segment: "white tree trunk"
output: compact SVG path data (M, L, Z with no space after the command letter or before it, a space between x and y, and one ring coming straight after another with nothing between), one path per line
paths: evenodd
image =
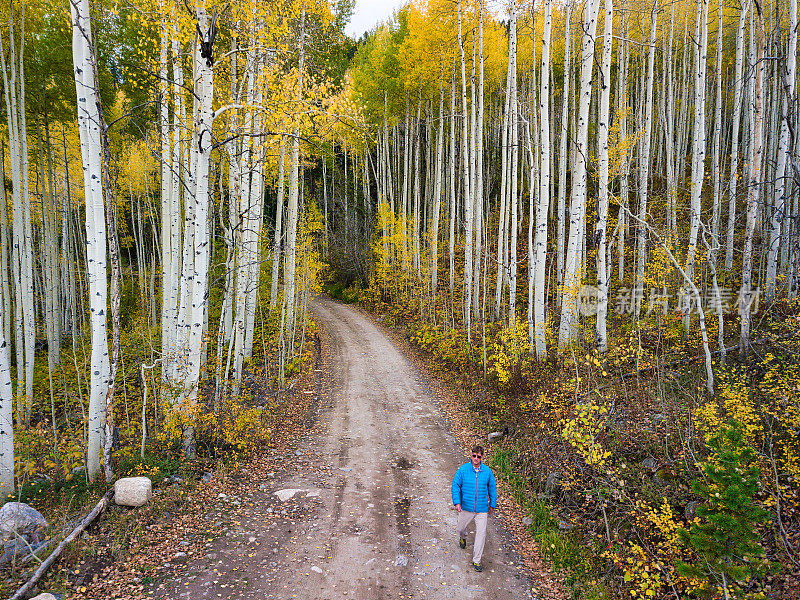
M746 357L749 351L750 339L751 306L753 299L752 280L753 242L759 198L762 185L763 129L764 116L763 99L764 76L766 65L764 60L765 48L765 38L763 17L760 5L756 2L757 23L757 53L755 65L755 75L753 101L750 109L753 120L753 128L751 132L750 161L747 204L747 214L742 273L742 286L739 296L739 309L741 321L740 344L740 357Z
M17 21L12 6L9 21L9 48L7 61L3 40L0 35L0 64L2 68L9 137L9 157L11 165L13 209L12 226L12 281L15 293L15 342L17 374L17 417L19 422L28 422L32 400L33 353L35 341L34 314L35 307L33 287L32 244L30 217L27 139L25 119L24 66L23 56L24 44L24 19L18 43L15 25Z
M580 82L576 134L576 152L572 175L572 188L570 208L570 225L564 269L561 318L559 326L559 348L564 349L576 336L578 313L577 299L582 278L581 265L581 248L585 225L585 205L587 197L587 172L589 155L588 140L589 111L592 93L592 79L597 21L600 0L589 0L584 12Z
M560 285L563 281L564 267L565 234L566 212L566 177L568 169L568 143L570 92L570 80L571 74L570 57L572 36L571 31L571 17L572 1L570 0L566 3L565 14L564 73L562 99L562 111L560 131L560 146L558 166L559 171L557 217L557 233L556 262L557 280Z
M99 103L91 42L90 9L89 0L78 0L71 4L73 34L72 43L76 90L78 101L78 120L83 166L86 204L87 270L88 275L91 335L92 340L87 459L87 476L93 480L99 472L101 440L104 425L103 410L108 389L110 373L106 327L107 292L106 239L106 221L102 182L102 155Z
M797 0L789 0L789 37L786 55L785 75L782 87L784 92L780 101L782 108L778 154L775 175L775 205L770 224L770 231L769 246L767 250L767 259L765 285L765 294L766 300L770 300L774 297L776 290L778 261L781 242L786 243L782 238L781 230L786 217L789 195L791 188L791 178L787 177L787 162L790 146L790 125L789 121L791 114L787 98L794 103L795 72L796 64L798 19L797 14Z
M15 467L13 416L13 391L11 379L11 372L10 349L2 330L0 330L0 492L5 496L13 495L15 491L15 483L14 479Z
M510 111L512 64L512 55L509 51L506 84L506 89L501 134L500 151L501 155L500 198L496 260L497 266L494 311L495 320L500 319L503 291L508 279L508 218L509 212L508 208L510 163L509 159Z
M619 135L621 140L627 140L628 95L627 91L628 83L628 60L629 56L627 39L628 31L628 11L624 9L625 5L623 1L622 30L622 39L619 44L619 53L620 71L619 84L617 88L619 119ZM621 209L618 213L618 241L617 245L618 257L618 278L621 283L624 279L625 251L625 241L628 225L628 212ZM620 207L627 207L629 198L628 189L628 157L627 152L622 152L620 170L620 196L619 201Z
M436 146L435 171L433 197L433 212L431 220L430 241L430 268L432 304L435 315L436 297L438 282L438 245L441 205L443 170L444 118L444 95L440 84L439 97L439 119ZM365 194L369 190L365 184Z
M644 99L644 119L645 129L641 145L641 155L639 161L639 182L640 194L638 216L639 222L647 222L647 213L652 127L653 86L654 80L657 22L657 2L654 2L651 13L651 24L650 51L648 57L648 68L646 78L646 89ZM640 225L637 229L636 260L636 267L634 281L634 299L635 315L637 319L640 312L644 293L643 286L647 258L646 245L647 230Z
M547 355L545 296L546 288L546 268L548 221L548 210L550 202L550 120L549 109L550 75L549 71L550 61L551 27L551 8L552 0L545 0L545 11L542 44L541 73L541 88L539 100L540 126L540 186L536 208L536 226L533 246L534 330L534 338L531 342L531 347L535 349L537 360L544 360Z
M161 320L162 352L166 351L174 341L177 312L176 275L175 264L180 251L172 246L175 239L172 230L173 220L172 216L173 169L178 167L172 163L172 135L170 129L168 100L170 96L170 88L168 74L169 46L170 46L169 27L165 18L160 27L160 52L159 73L161 160L161 228L162 301ZM163 11L163 0L159 3Z
M193 185L194 189L194 210L190 212L192 233L191 246L191 280L190 293L184 295L191 302L186 308L186 366L181 397L186 410L192 411L198 399L207 299L207 284L210 243L208 225L210 198L210 157L213 145L212 127L213 119L212 106L214 91L212 55L201 56L200 42L207 47L210 54L213 50L215 19L210 20L203 3L196 6L195 11L200 38L194 52L194 90L197 100L193 117L193 137L190 159L194 169ZM187 457L193 458L195 454L194 428L188 425L184 432L184 451Z
M270 298L270 308L274 309L277 305L277 298L280 262L282 255L283 220L285 183L285 138L282 134L280 137L280 147L278 167L276 212L275 217L276 220L273 243L272 270ZM326 222L326 232L327 230L327 220Z
M733 262L733 248L735 224L738 171L740 122L743 85L742 69L744 60L744 37L746 18L751 1L746 0L741 9L736 41L736 56L734 82L733 115L731 145L731 156L729 182L729 203L726 242L725 269L731 271Z
M284 272L284 300L286 307L286 316L285 323L292 341L294 333L295 301L296 282L295 278L296 262L296 250L299 198L299 166L300 104L302 100L303 75L305 56L305 11L301 15L299 38L298 88L296 92L296 99L297 105L295 110L292 145L290 163L288 204L287 211L287 219L286 254ZM293 347L293 341L289 344Z
M605 352L607 348L606 320L608 308L608 273L606 232L609 201L608 190L609 165L608 142L610 119L609 103L610 104L613 13L613 0L605 0L605 17L603 54L600 79L601 87L598 129L599 183L599 194L597 210L598 217L595 229L595 242L597 246L597 285L598 289L596 325L596 345L601 352Z
M517 76L516 72L517 54L517 15L515 11L511 16L509 48L509 62L510 66L509 89L510 161L509 159L510 177L508 191L510 218L510 233L508 275L509 287L509 327L514 328L516 321L517 254L518 230L518 177L519 143L519 108L517 98Z
M448 246L449 258L449 288L451 296L451 303L455 288L455 254L456 220L457 205L456 196L456 121L455 112L456 98L455 75L455 60L453 66L453 73L451 83L450 106L450 150L448 158L449 174L448 180L450 189L449 200L449 242Z
M462 154L464 195L465 246L464 255L464 284L463 315L464 325L469 343L471 339L471 311L473 276L473 238L474 222L469 151L469 114L467 102L465 62L462 31L462 1L458 0L458 43L461 57L462 109L463 130L462 135Z
M699 42L695 51L695 79L693 141L691 179L690 229L685 270L688 278L694 278L695 257L700 226L701 200L701 195L705 174L706 128L705 118L706 86L708 0L698 0L697 7L697 21L695 37ZM684 325L688 328L690 313L688 310L684 317Z

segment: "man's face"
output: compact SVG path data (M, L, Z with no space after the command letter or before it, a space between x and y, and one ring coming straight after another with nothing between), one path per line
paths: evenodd
M478 453L474 452L471 455L471 460L473 467L477 468L480 465L482 457L482 453Z

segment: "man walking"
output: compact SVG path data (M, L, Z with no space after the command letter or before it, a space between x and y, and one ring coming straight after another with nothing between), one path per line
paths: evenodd
M497 507L497 493L495 477L491 469L482 463L483 447L476 444L471 451L471 461L464 464L456 471L451 488L453 504L458 512L457 529L460 538L459 544L462 549L466 548L467 527L474 518L476 533L473 554L473 566L477 572L482 571L481 560L485 541L487 524L487 516Z

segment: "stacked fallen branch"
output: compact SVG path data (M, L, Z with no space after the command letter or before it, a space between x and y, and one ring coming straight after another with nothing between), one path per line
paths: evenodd
M17 591L9 600L19 600L31 591L47 570L63 551L65 547L79 535L101 514L108 504L113 496L114 492L113 487L102 497L92 510L71 532L42 563L27 582L21 587Z

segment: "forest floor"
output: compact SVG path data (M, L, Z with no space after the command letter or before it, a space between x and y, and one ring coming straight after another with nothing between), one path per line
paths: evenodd
M260 456L225 484L224 490L208 497L202 519L208 531L184 531L186 552L177 552L166 569L142 590L147 597L176 599L226 598L385 599L410 598L562 598L561 585L540 562L520 557L521 516L504 497L497 517L491 516L481 574L471 567L472 536L466 551L459 549L455 530L456 515L450 499L450 482L455 469L465 461L462 441L448 431L447 410L429 381L370 318L350 307L321 297L313 305L321 330L321 359L302 393L313 394L316 421L290 444Z

